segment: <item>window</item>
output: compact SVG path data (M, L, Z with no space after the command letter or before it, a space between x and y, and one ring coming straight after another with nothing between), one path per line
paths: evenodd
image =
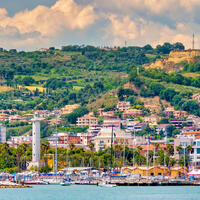
M200 146L200 141L197 141L197 146Z
M100 144L104 144L104 140L100 140Z
M200 154L200 148L197 148L197 154Z

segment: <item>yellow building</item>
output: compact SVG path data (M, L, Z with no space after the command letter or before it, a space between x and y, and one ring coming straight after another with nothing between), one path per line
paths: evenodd
M187 173L187 169L186 167L184 171L184 167L174 167L170 168L162 166L158 166L152 167L140 166L142 167L136 166L138 167L126 167L122 168L123 173L126 174L140 174L142 176L170 176L175 178L182 177Z
M134 167L130 168L132 167L124 168L122 169L125 174L140 174L142 176L165 176L163 175L168 176L169 174L169 169L166 167L160 166L154 167L150 167L143 166L139 167Z
M133 144L133 138L131 134L129 133L127 133L122 130L117 128L113 128L113 136L112 133L112 128L102 128L98 135L96 136L95 141L95 147L96 151L103 150L108 147L111 147L111 142L113 138L113 145L116 144L130 146L134 145Z

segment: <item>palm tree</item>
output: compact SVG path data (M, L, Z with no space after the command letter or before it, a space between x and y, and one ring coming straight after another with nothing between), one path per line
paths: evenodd
M93 152L95 144L92 142L90 142L88 146L91 152L92 150Z
M174 153L174 148L172 144L167 144L167 150L169 154L169 156L172 156Z
M157 153L158 150L160 145L159 143L154 143L155 152Z
M45 156L47 153L50 147L50 146L49 142L45 140L46 141L42 141L41 146L41 158L44 160L45 168L48 168L48 165L47 156Z
M70 150L72 151L75 147L74 143L71 142L69 145Z
M181 145L180 145L176 147L176 151L177 151L179 155L179 159L180 159L180 155L182 151L182 149L183 149Z
M190 164L190 159L189 155L190 155L192 150L192 146L191 145L187 145L186 149L188 156L188 164Z

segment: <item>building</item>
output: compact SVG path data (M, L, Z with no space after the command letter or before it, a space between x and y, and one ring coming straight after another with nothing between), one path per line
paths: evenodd
M88 115L84 115L83 117L79 117L77 120L77 126L82 127L86 126L97 125L98 123L98 119L95 117Z
M130 106L131 108L130 102L120 101L117 103L117 109L121 111L125 111L130 109Z
M17 148L18 146L25 143L26 144L31 145L32 143L32 136L26 135L28 136L12 136L10 140L8 140L8 143L9 145Z
M142 115L142 111L137 109L131 109L124 111L123 116L122 114L123 118L128 118L132 117L141 116Z
M104 118L103 125L103 126L109 128L110 127L114 127L120 129L121 127L121 120L118 118L106 118L105 120Z
M161 124L157 126L156 131L158 135L161 131L162 131L165 136L167 136L168 132L167 128L169 128L167 127L171 125L169 124Z
M51 112L47 110L38 110L34 113L40 116L42 118L50 116Z
M143 119L143 122L150 125L151 126L156 126L158 121L162 118L155 114L153 114L149 116L145 116Z
M189 114L185 111L177 110L179 111L174 111L174 115L173 113L174 118L181 118L189 116L187 115Z
M115 117L114 112L115 111L109 111L105 112L103 109L99 109L98 112L99 116L102 117L113 117L111 118Z
M137 131L135 132L139 131L143 131L145 129L146 125L145 123L139 123L134 126L134 131Z
M102 128L98 135L96 136L95 141L95 147L96 151L103 150L106 148L111 147L111 144L116 144L129 146L129 147L133 145L133 139L134 139L130 133L127 133L121 130L122 129L114 128Z
M36 166L39 167L40 165L40 120L39 115L36 114L32 120L32 166Z
M88 130L88 133L91 135L96 136L100 131L102 127L101 125L91 125Z
M192 127L194 123L193 120L179 119L172 119L174 120L170 120L170 123L175 126L177 127L175 128L182 128L184 126Z
M174 107L167 107L164 112L164 116L169 118L172 117L173 117L174 113Z
M87 146L91 143L89 142L92 142L95 136L89 133L79 133L76 135L80 137L80 143L84 146L86 147Z
M6 127L5 127L0 124L0 144L3 143L7 142L6 141Z
M198 92L196 95L195 93L192 97L193 100L196 100L200 105L200 94Z
M52 136L48 137L48 142L49 142L51 147L56 147L56 143L57 141L57 146L63 148L63 147L65 148L69 146L69 144L73 143L75 145L80 145L81 143L81 139L79 135L75 133L66 133L62 132L62 133L53 134Z

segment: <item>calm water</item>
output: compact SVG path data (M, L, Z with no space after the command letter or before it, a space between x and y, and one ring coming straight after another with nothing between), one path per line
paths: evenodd
M105 188L94 186L81 186L75 185L66 187L58 186L53 186L49 185L47 186L34 186L33 188L19 189L0 189L0 200L200 200L200 186L192 187L194 186L174 187L125 187Z

